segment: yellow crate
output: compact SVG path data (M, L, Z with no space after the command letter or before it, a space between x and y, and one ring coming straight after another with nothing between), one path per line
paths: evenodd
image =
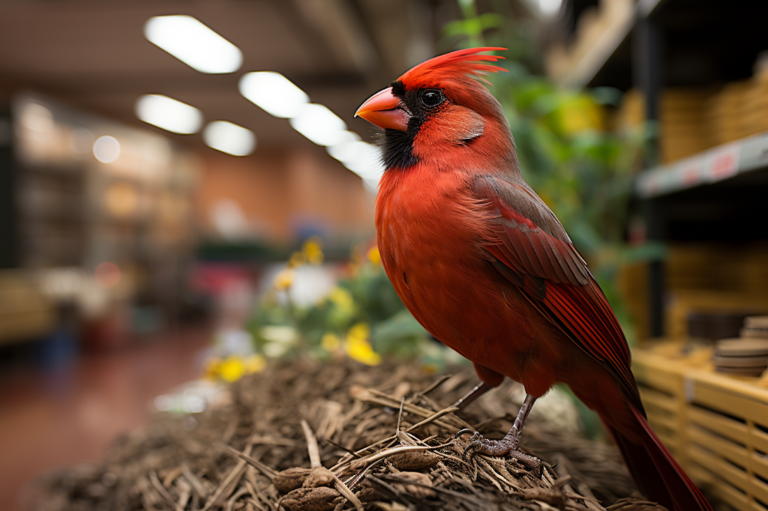
M671 348L665 351L643 349L634 351L633 367L650 422L660 437L692 479L718 498L740 511L768 511L768 390L763 379L735 377L715 373L709 363L702 364L702 356L673 358Z

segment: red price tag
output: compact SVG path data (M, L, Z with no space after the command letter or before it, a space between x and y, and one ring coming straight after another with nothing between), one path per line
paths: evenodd
M710 179L714 181L725 179L736 174L738 169L739 150L735 147L730 147L714 155L714 159L710 171Z

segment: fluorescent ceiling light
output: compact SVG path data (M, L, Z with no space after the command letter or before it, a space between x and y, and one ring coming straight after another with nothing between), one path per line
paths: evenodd
M310 140L318 145L327 146L331 146L337 144L346 138L346 124L337 116L325 106L318 104L309 104L304 107L299 115L291 119L290 123L293 128Z
M343 162L346 167L367 181L378 181L383 174L384 168L379 149L374 145L364 142L358 142L347 143L348 156Z
M207 145L217 150L236 156L244 156L250 154L254 150L256 143L256 138L252 131L227 121L213 121L207 125L203 132L203 137Z
M344 138L338 143L327 147L327 151L329 155L343 163L353 157L352 153L355 147L354 142L361 141L360 136L353 132L348 131L344 133Z
M384 167L379 149L374 145L361 141L359 136L352 132L344 132L344 139L340 142L327 148L328 153L333 157L343 163L348 169L357 174L363 179L364 183L369 190L375 192L379 181L384 171Z
M309 101L307 94L280 73L266 71L246 73L239 82L239 90L243 96L273 116L284 118L292 118L298 115Z
M145 25L144 30L145 37L151 42L193 68L201 72L211 74L232 73L239 69L243 62L242 52L234 45L193 17L186 15L171 15L169 16L156 16L149 19Z
M203 120L202 113L197 108L163 95L151 94L140 97L135 106L137 116L143 121L169 131L181 134L190 134L199 131Z

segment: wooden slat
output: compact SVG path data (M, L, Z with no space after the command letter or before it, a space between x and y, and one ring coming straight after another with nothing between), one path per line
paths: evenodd
M736 468L715 455L693 444L689 446L689 454L692 460L713 471L721 478L727 481L735 487L746 492L751 481L750 481L747 473Z
M765 503L768 503L768 485L757 479L753 477L753 485L751 489L751 493L753 497Z
M689 408L687 414L688 420L693 423L701 425L707 429L711 430L745 445L749 445L750 441L750 432L748 426L732 419L701 408L694 405Z
M648 419L654 429L663 429L677 433L677 431L679 428L679 420L677 417L661 416L658 414L648 412Z
M750 439L752 447L759 450L764 453L768 454L768 434L765 432L754 427L751 431Z
M768 406L766 403L740 395L730 391L725 391L710 384L699 381L694 382L694 401L713 409L721 411L740 418L750 419L760 424L768 424Z
M694 466L687 470L690 477L697 483L705 481L702 487L706 487L713 495L740 511L766 511L766 509L756 503L745 494L739 491L731 485L723 481L710 472L698 466Z
M688 430L688 435L691 441L697 443L703 447L721 456L725 459L745 468L750 464L749 453L747 449L713 434L699 427L693 427ZM735 466L734 470L739 470Z
M752 381L747 381L718 373L696 369L691 369L685 373L685 379L693 381L697 387L710 387L735 396L741 396L758 404L764 405L768 406L768 389L758 386ZM755 421L760 424L768 427L768 422L763 414L761 419Z
M682 373L680 364L663 356L643 350L635 350L633 353L633 371L638 381L646 383L650 386L667 392L674 395L680 393L682 382Z
M640 393L642 401L646 407L656 407L672 414L677 414L680 409L680 400L663 393L656 390L645 387L640 387Z
M750 454L746 448L740 447L733 443L716 436L698 427L692 427L688 433L691 441L696 442L720 455L724 458L743 467L764 478L768 479L768 461L760 456L755 454ZM753 478L754 483L760 482Z

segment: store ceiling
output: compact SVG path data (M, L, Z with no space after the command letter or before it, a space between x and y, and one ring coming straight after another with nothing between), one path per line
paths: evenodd
M273 118L241 96L237 87L239 78L248 71L273 70L284 74L309 94L311 101L327 105L363 136L371 132L363 120L352 120L353 111L368 95L381 88L413 64L434 54L435 28L457 15L455 0L175 0L144 0L105 2L98 0L7 0L0 3L0 92L28 89L111 118L166 134L171 138L194 146L203 146L200 134L174 135L140 122L133 113L136 99L144 93L164 94L202 109L206 121L225 119L255 131L261 148L312 144L290 128L287 120ZM198 72L144 39L143 26L149 17L169 14L187 14L195 17L243 50L244 65L233 74L209 75Z

